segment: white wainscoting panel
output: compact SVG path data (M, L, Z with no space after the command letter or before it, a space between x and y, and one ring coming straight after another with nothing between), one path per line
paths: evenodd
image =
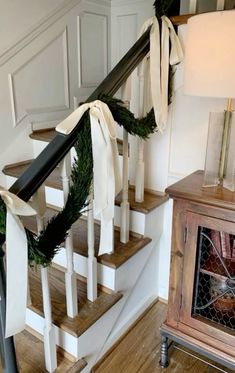
M132 46L135 42L138 34L137 23L138 16L136 12L135 14L121 15L120 14L117 18L117 25L119 32L119 36L117 40L117 49L118 59L120 60L125 54Z
M107 33L108 27L108 21L107 16L99 14L85 12L80 16L78 18L78 64L79 84L80 88L96 87L106 76L108 71L108 37Z
M67 34L66 29L55 38L51 41L41 50L27 61L15 71L9 74L9 84L12 107L12 114L14 126L18 125L28 114L36 114L68 109L69 105L68 69L67 50Z
M11 27L11 32L0 46L0 127L3 135L0 139L1 156L0 163L0 169L7 163L33 158L33 142L27 138L32 123L35 128L48 127L49 123L58 123L71 113L73 106L73 97L76 96L79 102L85 101L100 81L105 77L110 63L109 36L110 30L111 4L110 0L51 0L52 4L46 4L46 0L42 0L40 4L35 0L21 0L20 12L18 12L19 24L15 21L17 11L11 12L12 5L4 5L3 9ZM83 55L82 60L82 83L88 87L79 86L79 76L78 46L82 40ZM78 17L82 18L82 36L78 43L77 24ZM22 18L27 24L27 17L31 17L27 27L22 27ZM4 184L4 176L0 173L1 184ZM27 13L23 12L27 5ZM4 32L0 35L4 38ZM36 12L40 7L40 12ZM12 36L11 41L8 36Z

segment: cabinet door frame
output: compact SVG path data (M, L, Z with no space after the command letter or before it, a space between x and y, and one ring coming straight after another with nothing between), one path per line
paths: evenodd
M198 234L198 228L201 226L211 229L226 232L235 235L235 225L233 222L221 220L216 218L202 215L187 210L186 214L187 236L184 253L184 266L182 282L182 299L180 311L180 322L214 338L226 344L231 345L234 350L235 342L235 332L229 330L221 325L213 323L213 322L202 317L196 317L192 316L192 306L194 290L194 283L196 268L197 242Z

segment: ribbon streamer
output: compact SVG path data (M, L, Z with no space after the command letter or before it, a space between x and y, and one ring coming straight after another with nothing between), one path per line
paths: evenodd
M36 211L15 195L0 187L0 195L5 204L7 209L6 226L6 319L5 336L6 338L14 335L22 331L25 327L25 319L27 303L27 292L28 270L28 246L26 234L23 225L17 215L26 216L36 215Z
M166 126L168 111L168 86L169 64L174 65L180 63L183 59L183 53L179 39L170 20L165 16L161 17L162 24L161 41L160 40L160 33L158 21L156 17L152 17L145 22L142 27L140 33L140 37L151 25L150 36L150 70L151 92L152 103L154 108L155 120L159 130L162 134ZM146 57L141 63L139 67L139 76L146 69L147 59ZM170 41L171 43L171 52L170 49Z
M114 207L115 196L121 191L121 181L118 160L118 151L116 139L116 133L115 122L107 105L99 100L89 103L85 103L78 108L68 117L56 127L56 130L64 134L68 134L72 131L86 111L90 110L91 131L94 172L94 207L95 213L100 215L101 221L101 231L99 251L99 255L112 252L113 246L113 229Z

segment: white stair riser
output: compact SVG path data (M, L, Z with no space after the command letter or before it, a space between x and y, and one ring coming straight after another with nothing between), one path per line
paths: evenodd
M67 332L62 330L56 326L54 324L53 326L55 329L56 340L56 344L62 348L73 356L77 359L78 359L78 339ZM44 324L44 317L29 309L27 309L26 314L26 325L30 327L30 328L34 330L42 336L43 336Z
M36 158L45 148L48 144L48 143L43 141L33 140L33 150L34 158ZM72 148L71 151L71 164L73 164L74 160L75 157L76 159L76 152L74 148ZM119 166L121 170L122 168L122 161L123 159L121 155L119 155Z
M33 144L33 150L34 158L36 158L45 148L48 144L47 142L35 140L32 140ZM73 160L76 155L75 149L73 147L71 150L71 156L72 162Z
M116 273L115 269L109 267L98 263L97 269L98 275L98 283L112 290L115 290L115 279ZM85 257L76 253L74 253L74 269L76 273L86 278L87 278L87 257ZM66 268L66 253L64 248L62 248L55 256L52 262L62 267L64 267L64 271Z

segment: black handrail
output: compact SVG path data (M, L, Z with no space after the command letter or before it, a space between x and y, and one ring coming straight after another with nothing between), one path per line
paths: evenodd
M17 195L22 199L26 201L33 195L55 168L58 164L65 156L75 143L80 130L79 121L74 130L68 135L58 133L55 137L25 171L11 187L9 190L13 193ZM86 102L91 102L98 98L102 94L113 95L124 83L128 77L146 55L149 51L150 43L150 27L137 41L116 66L90 96Z

